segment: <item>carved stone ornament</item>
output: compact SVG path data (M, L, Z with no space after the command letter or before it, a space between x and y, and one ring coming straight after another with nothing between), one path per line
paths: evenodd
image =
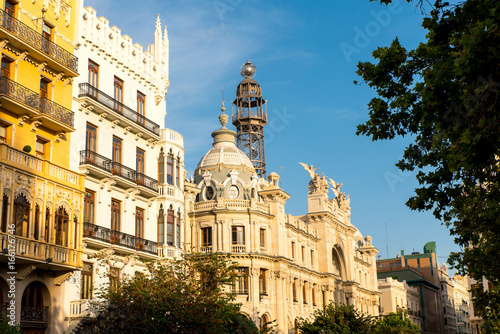
M27 115L23 115L25 116L21 116L18 120L18 126L22 127L25 124L29 121L29 116Z
M34 265L30 265L18 271L18 273L16 277L16 279L21 280L25 279L28 275L36 269L36 266Z
M37 67L37 70L40 74L43 70L47 65L47 63L45 62L40 63Z
M118 125L120 124L119 120L114 120L116 121L113 121L111 126L113 129Z
M38 128L42 123L42 122L38 120L31 122L31 132L36 132Z
M57 277L56 278L54 281L55 285L58 286L62 285L63 283L73 275L73 272L69 272L64 274L63 274Z

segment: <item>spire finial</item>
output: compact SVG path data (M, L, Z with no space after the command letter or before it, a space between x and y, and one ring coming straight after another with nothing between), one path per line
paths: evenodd
M156 20L156 28L161 30L161 26L160 15L158 12Z
M222 128L226 128L225 127L228 122L229 117L225 113L226 108L225 107L224 95L224 91L222 87L222 105L221 109L220 109L222 113L221 114L219 117L219 121L222 126Z

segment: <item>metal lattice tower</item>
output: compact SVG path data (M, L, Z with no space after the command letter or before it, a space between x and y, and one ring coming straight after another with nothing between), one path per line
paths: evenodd
M262 93L260 85L253 79L256 73L256 68L251 62L247 61L241 68L240 73L244 78L237 87L233 110L232 121L237 130L237 147L247 155L252 162L259 177L266 177L266 170L264 140L264 127L267 123L267 104L265 109L264 107L265 101L262 97Z

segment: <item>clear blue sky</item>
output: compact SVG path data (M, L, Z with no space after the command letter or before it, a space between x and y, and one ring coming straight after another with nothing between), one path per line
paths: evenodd
M370 138L355 136L356 126L368 119L367 103L376 93L365 85L354 85L352 80L359 80L355 73L358 61L369 61L374 48L388 45L397 36L406 48L413 48L426 36L421 26L421 11L401 0L388 7L366 0L334 1L254 1L232 0L201 1L143 0L139 6L136 0L85 0L84 5L96 8L98 16L103 16L144 47L153 42L156 14L160 14L162 25L167 25L170 43L170 86L167 96L166 126L181 133L185 139L185 162L188 175L192 174L199 160L212 145L211 132L220 127L217 119L220 112L221 88L225 88L226 107L234 100L236 87L242 79L239 74L240 66L249 58L258 68L254 79L261 84L264 98L268 100L268 124L265 129L267 172L281 172L281 187L292 196L286 206L287 213L298 215L307 213L307 188L309 177L298 162L312 164L335 181L344 184L343 190L351 195L352 223L365 235L371 235L383 258L393 257L403 249L407 252L420 251L427 241L436 241L439 261L444 263L450 251L458 249L446 228L429 213L412 212L404 205L417 184L413 173L401 174L394 164L400 158L408 139L388 142L372 142Z

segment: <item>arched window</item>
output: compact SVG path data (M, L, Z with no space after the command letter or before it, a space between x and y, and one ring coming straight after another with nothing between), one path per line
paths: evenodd
M296 334L300 333L299 332L299 330L298 326L299 328L299 323L298 319L295 319L294 324L294 329Z
M37 240L39 240L40 236L40 226L41 216L41 212L39 204L36 204L35 207L34 226L34 238Z
M54 226L55 238L55 244L63 246L68 246L68 224L69 218L68 214L62 206L55 212L55 222Z
M163 148L161 148L158 160L158 182L159 184L163 184L165 181L165 159L164 155Z
M163 245L165 241L164 238L164 233L165 233L164 229L164 225L165 219L164 214L163 205L160 205L160 209L158 215L158 221L157 219L158 225L158 244Z
M78 237L79 233L77 233L78 229L78 220L77 215L74 215L73 224L74 222L73 236L74 234L74 241L73 248L78 248Z
M15 229L15 235L26 237L28 237L28 233L30 209L30 204L27 199L25 195L19 194L14 201L14 219L16 231Z
M45 241L48 242L50 241L50 210L47 206L46 208L45 217L45 226L44 233Z
M170 152L167 157L167 182L169 185L173 185L174 180L173 179L173 168L174 168L173 164L174 162L172 154Z
M180 208L177 214L176 225L176 246L180 248L181 246L181 215Z
M31 282L26 288L23 294L22 299L22 306L40 306L40 307L44 306L42 293L41 291L42 287L41 283L37 282Z
M177 158L176 163L176 186L179 187L180 187L180 158L181 157Z
M3 196L2 203L2 210L1 225L1 229L0 231L5 233L7 232L8 216L9 204L8 200L8 196L4 194Z
M167 245L172 246L174 245L174 212L172 207L171 205L167 211Z
M265 314L263 314L260 323L260 330L263 331L268 328L269 320L268 316Z

